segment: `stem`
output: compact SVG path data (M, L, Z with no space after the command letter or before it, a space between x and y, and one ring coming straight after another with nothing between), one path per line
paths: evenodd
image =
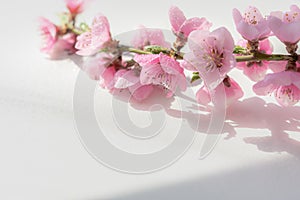
M145 51L139 49L131 48L129 47L127 50L132 53L143 54L153 54L151 52Z
M70 29L74 34L79 35L83 34L84 32L84 31L74 28L72 29Z
M268 61L285 61L296 62L298 59L298 55L291 55L271 54L266 54L257 51L249 55L235 56L237 62L249 62ZM167 50L164 48L154 47L153 49L149 48L148 50L141 50L126 46L121 46L122 51L127 51L132 53L143 54L147 54L145 55L152 54L156 54L160 52L173 56L178 60L182 60L184 56L184 53L178 52L173 51L175 50Z
M84 31L75 27L73 24L72 22L72 24L70 23L66 25L69 30L73 32L73 33L77 35L82 35L80 34L84 33Z
M237 56L235 57L237 62L243 62L254 61L255 57L252 55L249 55L245 56Z
M236 61L239 62L243 62L260 61L294 61L299 59L292 55L288 55L272 54L266 54L258 52L256 52L250 55L242 56L236 56Z

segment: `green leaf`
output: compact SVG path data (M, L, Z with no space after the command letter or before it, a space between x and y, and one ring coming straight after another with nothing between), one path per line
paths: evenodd
M199 76L199 72L194 72L191 80L191 83L195 83L194 82L201 79L200 74Z
M165 53L169 53L169 50L166 48L160 46L150 45L152 46L147 46L145 47L145 51L150 52L153 54Z
M248 53L247 49L243 47L239 46L235 46L233 53L236 54L238 54L247 55Z

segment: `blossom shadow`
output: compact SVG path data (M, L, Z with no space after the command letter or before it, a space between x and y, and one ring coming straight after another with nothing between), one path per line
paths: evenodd
M257 135L252 137L247 137L243 139L247 144L251 144L256 145L259 150L266 152L286 152L299 158L300 158L300 141L292 138L288 132L300 133L300 107L298 106L284 108L272 103L266 103L260 98L255 97L236 103L229 108L227 112L227 124L234 129L237 128L265 129L270 130L270 136L261 136Z

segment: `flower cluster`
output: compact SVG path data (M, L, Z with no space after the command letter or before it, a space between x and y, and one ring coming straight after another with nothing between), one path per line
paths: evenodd
M150 29L140 26L129 46L123 45L111 35L109 20L102 14L95 16L91 24L77 23L76 18L83 11L85 0L65 0L68 11L61 15L61 25L57 26L44 18L40 18L40 27L44 40L41 50L54 59L66 53L84 57L85 61L81 68L93 79L99 81L101 86L113 93L128 90L137 101L142 101L149 97L155 89L159 89L167 98L173 96L177 90L183 91L187 89L189 71L193 73L192 82L200 78L205 82L200 87L196 95L199 104L207 105L212 101L211 97L220 87L224 88L228 105L242 98L244 94L242 89L236 81L230 75L231 70L235 68L239 69L254 82L253 91L258 95L266 95L273 94L280 105L285 106L295 105L300 99L300 63L297 51L300 38L300 9L293 4L288 12L275 11L264 17L256 7L250 6L243 13L236 9L233 10L233 17L236 28L242 38L236 43L228 29L222 26L211 31L212 23L205 18L194 17L187 19L183 12L176 6L172 6L169 11L169 18L172 31L177 38L172 42L166 40L162 31L158 29ZM283 55L273 54L273 46L268 38L276 36L286 47L287 53ZM189 48L189 52L182 52L185 46Z

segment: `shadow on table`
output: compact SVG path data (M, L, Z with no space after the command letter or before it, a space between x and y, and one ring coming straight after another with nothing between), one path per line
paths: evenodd
M253 97L233 104L227 109L226 118L222 134L227 134L226 139L230 139L235 137L237 133L236 129L239 128L264 129L270 131L270 136L253 135L253 137L248 137L244 139L245 143L256 145L261 151L272 152L286 152L299 158L300 158L300 141L291 138L287 132L287 131L298 132L300 133L300 107L298 106L284 108L273 103L267 103L259 97ZM179 110L172 108L172 104L175 99L173 98L168 99L161 96L161 92L157 91L153 96L142 103L132 102L130 101L132 107L138 110L143 110L147 111L156 104L162 105L158 109L163 109L170 116L187 120L191 128L199 133L206 134L211 118L211 107L202 107L193 99L183 94L179 94L179 97L189 102L189 107Z
M260 135L245 138L244 141L247 143L256 145L260 150L268 152L286 152L300 158L300 142L289 137L288 131L296 132L300 132L300 107L297 106L293 107L284 108L272 103L267 104L261 99L256 97L254 98L247 99L242 102L238 102L228 109L227 114L227 119L231 121L226 123L232 128L239 127L243 128L262 129L267 129L271 132L271 136L258 136Z
M300 158L300 141L291 138L287 132L287 131L298 132L300 133L300 107L298 106L284 108L272 103L265 103L265 101L257 97L253 97L242 101L236 102L227 109L226 118L222 134L228 134L226 139L234 138L237 133L236 128L266 129L270 131L271 135L269 136L259 136L258 134L244 139L245 143L256 145L261 151L270 152L286 152L299 158ZM200 122L196 131L204 133L208 127L204 125L209 123L210 118L210 114L197 116L200 117ZM192 127L196 128L195 119L198 114L191 114L187 118Z

